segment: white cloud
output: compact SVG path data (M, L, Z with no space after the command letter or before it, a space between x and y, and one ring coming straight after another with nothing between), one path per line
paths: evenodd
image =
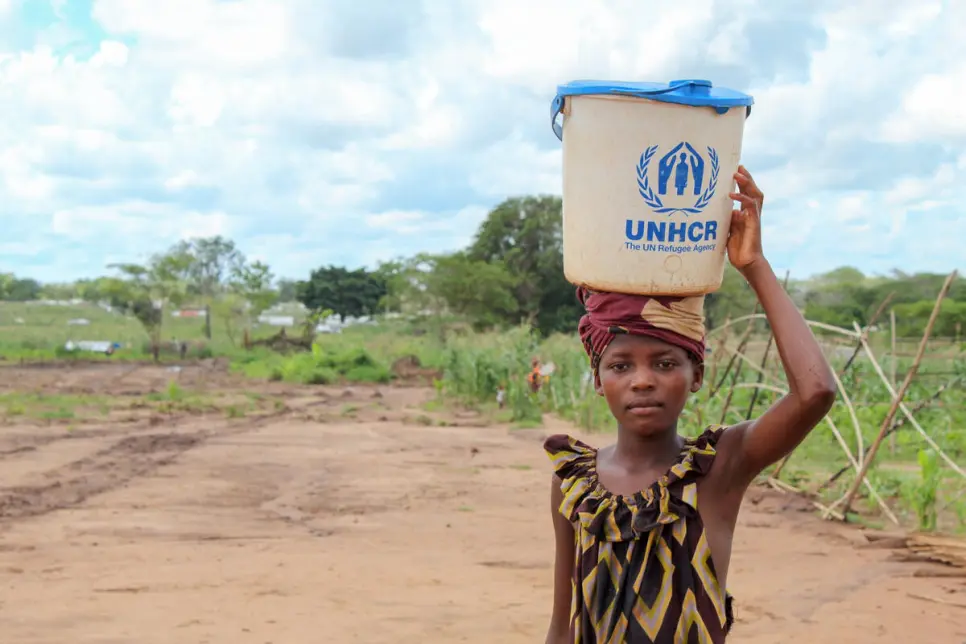
M229 217L225 213L217 212L204 213L174 210L164 205L141 201L114 204L107 208L85 206L55 211L52 216L49 231L72 241L93 242L106 234L125 240L127 246L147 250L160 240L172 242L185 238L232 234Z
M466 0L399 0L376 13L356 0L94 0L91 17L105 34L95 37L66 17L36 33L34 45L0 53L0 217L6 225L5 260L42 278L60 279L102 269L103 253L83 262L64 249L85 245L145 255L183 236L220 233L233 236L248 254L270 262L280 274L297 276L322 263L364 264L422 250L441 252L467 243L488 209L509 195L561 192L561 150L549 127L549 104L557 84L581 77L651 80L702 77L753 93L757 103L747 124L744 157L767 194L765 237L776 263L806 273L845 261L861 266L962 264L962 255L944 232L927 259L901 245L912 227L962 212L957 194L964 179L962 87L966 87L966 4L936 0L882 9L877 0L781 7L763 0L683 0L677 3L618 0L599 6L576 0ZM37 256L17 258L14 250L26 243ZM14 16L9 1L0 0L0 14Z

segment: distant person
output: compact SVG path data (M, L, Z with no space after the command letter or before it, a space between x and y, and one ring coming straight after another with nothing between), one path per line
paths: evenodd
M529 387L532 393L538 393L542 383L541 364L539 358L535 357L531 361L531 370L527 377Z
M684 438L676 429L689 395L699 391L704 377L705 333L702 297L684 298L634 296L577 289L586 311L578 330L590 359L596 391L605 398L618 424L616 444L598 449L562 433L544 441L554 468L551 497L556 546L554 601L546 643L722 644L733 625L732 596L726 590L736 519L746 489L760 472L792 451L829 411L836 395L834 378L815 338L763 255L760 236L763 196L745 167L735 174L739 192L730 195L741 207L733 212L727 256L755 292L772 327L791 391L756 419L729 426L710 426L698 438Z
M505 406L506 402L506 392L505 388L501 383L497 389L496 399L497 399L498 408L502 410Z

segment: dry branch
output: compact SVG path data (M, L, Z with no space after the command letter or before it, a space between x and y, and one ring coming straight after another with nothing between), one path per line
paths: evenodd
M870 496L879 506L887 517L896 525L901 525L898 517L892 512L887 503L883 500L869 480L867 476L863 476L862 482L869 492ZM861 471L861 465L852 454L840 431L830 417L826 416L824 420L829 424L835 436L851 464L857 471ZM841 502L841 498L838 502L832 504L828 509L833 509ZM829 518L830 513L825 513L822 518Z
M764 377L770 351L774 341L774 331L770 327L768 339L761 360L760 369L758 374L757 381L760 385ZM744 420L750 420L759 396L760 389L756 388L753 392ZM787 290L787 287L790 276L790 271L786 270L785 277L783 283L783 290Z
M745 352L743 347L733 349L727 346L721 346L722 349L732 354L737 359L749 367L757 373L772 380L776 380L778 379L750 359ZM734 378L731 379L734 383Z
M854 407L841 380L853 363L856 356L862 349L864 340L867 340L869 331L881 315L886 306L891 300L894 294L890 292L871 317L865 328L859 332L856 344L853 353L837 375L833 373L835 375L837 387L849 411L857 436L857 449L860 454L858 461L861 465L864 461L866 452L863 448L863 441L860 424L855 413ZM792 451L778 465L772 475L775 479L779 476L794 452Z
M816 508L822 511L824 515L830 515L840 520L844 520L843 516L835 510L824 505L809 496L806 492L780 480L769 478L767 484L778 491L785 492L789 492L804 497Z
M966 478L966 472L947 455L941 448L928 434L916 420L908 408L904 403L900 402L899 408L907 420L923 438L954 471L962 477ZM874 368L886 386L887 390L895 401L897 395L895 390L891 385L881 366L866 343L864 346Z
M712 386L709 392L709 398L714 397L723 386L729 375L730 375L735 363L739 359L739 355L746 347L754 327L750 323L748 327L739 339L738 347L736 351L729 348L726 341L721 343L719 348L730 353L731 357L721 377L717 383L712 382Z
M949 606L962 608L966 609L966 603L955 602L939 597L932 597L911 592L906 592L909 597Z
M847 408L856 436L856 452L859 456L855 460L857 469L859 469L864 462L866 453L864 447L861 425L854 408L847 390L837 372L831 371L837 387Z
M860 338L868 339L869 332L876 323L884 311L886 307L891 301L896 293L891 292L883 301L870 318L862 332ZM850 357L842 368L841 373L844 375L858 356L862 349L862 344L860 340L856 344Z
M810 320L805 320L809 326L854 338L860 337L861 333L847 330L847 329L824 323ZM763 319L767 319L765 314L756 313L751 315L743 316L730 321L708 332L709 337L729 326L745 320Z
M878 434L872 445L868 456L861 468L855 480L844 497L843 514L847 515L848 511L861 483L875 457L879 447L895 416L900 406L904 406L902 400L913 380L921 362L940 311L941 304L957 274L954 270L947 278L936 299L933 310L928 321L915 359L900 388L899 393L895 395L888 413L881 426ZM859 339L866 351L871 354L867 340L860 334Z
M744 351L754 329L754 317L759 309L760 303L756 300L751 315L744 318L749 320L744 332L741 337L738 347L739 351ZM717 393L723 385L731 371L737 358L736 354L732 354L724 373L716 385L712 382L712 388L709 392L709 398L717 394ZM729 318L725 324L717 329L730 329L732 323ZM727 338L722 343L722 348L727 349ZM708 336L712 335L709 332Z
M941 386L930 398L920 401L910 410L915 413L923 409L936 399L946 390L958 382L961 378L955 378L951 381ZM846 465L830 477L819 489L820 492L829 487L844 474L850 470L850 466ZM887 436L894 436L907 422L906 417L895 419L891 427L887 433ZM871 446L869 446L863 455L863 459L867 458Z

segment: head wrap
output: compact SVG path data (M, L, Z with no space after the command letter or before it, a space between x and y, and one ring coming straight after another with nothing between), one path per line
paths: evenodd
M584 347L590 358L595 380L599 383L599 365L602 354L617 334L632 334L652 337L684 349L699 364L703 364L705 351L704 296L684 297L635 295L609 292L597 292L580 286L577 290L577 296L587 312L580 320L578 330Z

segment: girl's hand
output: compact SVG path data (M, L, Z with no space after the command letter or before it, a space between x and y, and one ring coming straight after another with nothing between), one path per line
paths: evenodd
M738 271L745 271L754 265L763 263L764 259L761 240L761 214L764 197L748 171L743 165L739 165L738 170L734 176L739 192L730 194L732 200L739 202L742 208L733 210L727 246L728 259Z

